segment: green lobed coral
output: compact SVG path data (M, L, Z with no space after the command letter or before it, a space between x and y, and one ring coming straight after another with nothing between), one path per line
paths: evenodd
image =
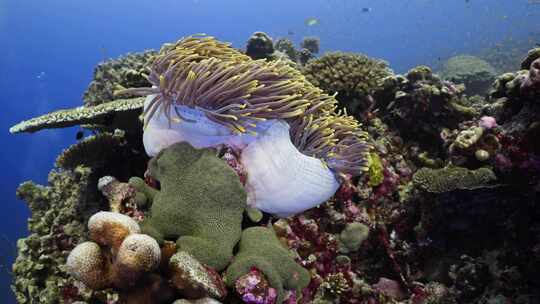
M474 170L470 170L466 168L460 167L449 166L439 169L423 168L417 171L413 176L413 184L423 190L432 193L441 193L448 192L459 189L471 190L488 186L490 186L490 183L496 180L496 177L494 173L491 169L485 167Z
M64 267L69 251L83 238L85 230L84 223L87 216L97 210L95 195L92 191L92 170L84 167L78 167L71 171L53 171L48 175L49 186L42 186L29 182L22 183L17 190L17 196L27 202L32 213L28 223L30 235L17 241L18 255L13 266L14 282L12 286L18 303L42 303L46 304L61 303L65 301L63 295L64 291L74 288L76 282L65 271ZM96 293L81 289L79 293L85 300L96 297Z
M220 271L229 263L233 255L233 248L240 238L242 215L246 205L246 194L236 173L222 160L217 157L215 151L211 149L202 149L198 150L186 143L178 143L164 150L149 162L149 174L160 182L161 189L154 194L150 215L142 224L142 231L152 236L161 243L166 239L176 241L178 250L185 251L192 255L199 261Z
M306 287L310 281L310 275L308 271L295 262L293 254L287 248L283 247L272 228L260 227L251 227L243 231L237 254L231 264L227 269L225 276L226 283L230 286L234 286L236 280L241 276L249 272L252 267L256 267L263 272L272 287L277 289L278 295L276 303L282 303L284 296L284 289L295 290L300 295L300 290Z
M465 92L469 95L476 95L474 94L482 95L486 93L494 79L495 79L496 73L495 69L486 61L478 57L466 55L460 55L451 58L445 63L440 73L442 78L459 84L464 84L466 88Z
M157 51L150 50L144 52L129 54L122 56L117 59L111 59L101 63L95 67L92 81L84 93L83 98L85 106L95 106L105 102L111 101L116 99L114 92L119 89L131 87L141 87L150 86L147 77L147 68ZM128 96L122 96L127 98Z
M388 67L387 63L381 60L374 59L362 54L339 52L332 52L326 54L319 58L309 61L303 68L303 73L312 84L320 88L325 92L329 94L333 94L337 92L336 98L349 112L353 114L366 109L366 99L380 83L383 78L392 75L392 71Z

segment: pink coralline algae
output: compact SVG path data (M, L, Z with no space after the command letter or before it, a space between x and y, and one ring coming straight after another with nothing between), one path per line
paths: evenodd
M253 267L248 273L242 276L236 281L235 286L237 292L240 296L244 303L251 304L275 304L277 297L277 292L275 288L270 287L269 283L261 272L257 269Z
M497 125L495 118L490 116L484 116L482 117L481 117L479 122L479 126L484 129L491 129L498 126Z

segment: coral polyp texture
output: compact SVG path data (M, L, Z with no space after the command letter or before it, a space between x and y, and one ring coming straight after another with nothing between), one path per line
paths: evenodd
M346 108L350 114L358 114L368 109L372 104L370 96L383 78L392 75L392 71L388 67L387 63L381 60L374 59L362 54L338 52L334 52L326 54L319 58L310 61L303 67L302 71L308 81L320 88L325 92L329 94L337 93L336 97L339 101L342 107Z
M192 255L199 261L219 271L225 268L233 256L233 248L240 238L242 214L246 206L246 194L235 172L223 161L215 156L215 151L208 149L195 149L186 143L178 143L164 150L149 163L149 175L160 182L161 189L154 195L150 215L142 224L142 231L154 237L161 243L166 239L175 240L179 250L184 251Z

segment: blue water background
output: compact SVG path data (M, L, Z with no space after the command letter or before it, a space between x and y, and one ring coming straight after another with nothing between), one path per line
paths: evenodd
M19 121L58 109L82 105L81 96L91 79L94 66L105 58L118 56L127 52L159 47L163 43L194 33L208 33L242 48L251 33L258 30L265 31L273 37L287 36L298 44L303 36L313 35L320 36L322 51L337 50L356 51L387 60L397 73L419 64L433 63L458 53L468 53L507 39L523 40L540 32L540 5L531 5L525 0L473 0L469 2L454 0L290 0L286 1L234 0L200 0L196 1L148 0L137 1L117 0L70 1L64 0L39 1L35 0L0 0L0 66L1 118L0 133L2 176L0 186L0 303L16 303L9 288L10 277L9 270L16 254L15 241L27 234L26 223L29 213L26 205L15 198L15 189L21 181L30 180L45 184L49 170L60 151L75 141L76 128L43 131L34 134L10 135L7 128ZM307 18L318 18L319 24L311 27L304 24ZM363 8L371 8L368 13L363 12Z

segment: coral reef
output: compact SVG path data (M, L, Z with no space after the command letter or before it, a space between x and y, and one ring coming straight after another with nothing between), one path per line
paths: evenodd
M52 171L49 175L49 186L45 187L29 182L22 183L17 191L18 197L26 201L29 205L32 215L28 227L31 235L18 241L18 256L13 266L13 271L15 279L12 287L18 303L58 303L70 300L72 291L76 294L80 294L82 299L99 298L106 295L94 293L83 287L77 287L76 281L65 272L64 267L68 253L85 235L84 223L89 214L95 212L100 206L95 199L98 193L92 193L92 172L89 168L78 167L71 171Z
M478 115L479 110L469 105L467 100L462 96L463 88L442 80L436 75L432 73L431 69L425 66L420 66L410 70L404 75L389 76L383 79L381 86L377 88L374 97L377 102L375 107L380 113L379 115L384 122L388 123L390 127L397 130L404 139L416 141L421 145L425 143L433 147L432 142L441 142L440 134L445 129L456 129L460 122L473 118Z
M281 38L277 40L276 41L274 45L275 50L281 52L287 56L291 61L296 62L297 62L298 58L298 51L296 50L292 41L286 38Z
M521 63L521 68L522 70L526 70L530 69L533 62L539 58L540 58L540 48L536 48L529 50L527 54Z
M320 49L320 39L317 37L304 37L300 44L300 46L302 49L306 49L312 54L318 54Z
M520 87L520 90L523 95L536 96L540 95L540 57L530 64L529 73L527 77L524 80Z
M438 169L422 168L415 173L413 177L413 181L418 188L431 193L438 193L449 192L458 189L468 189L470 190L487 186L492 182L496 180L496 176L494 175L493 171L488 168L482 168L475 170L470 170L460 167L444 167L446 168Z
M258 59L266 59L270 58L274 52L274 47L273 42L270 36L263 32L256 32L248 39L246 47L246 54L253 59L257 60Z
M491 84L494 80L496 75L495 69L486 61L478 57L467 55L460 55L448 59L440 72L441 77L446 80L459 84L465 85L465 93L469 95L482 95L486 94Z
M13 288L19 303L170 303L181 304L198 303L316 303L373 304L396 303L538 303L540 296L536 270L540 267L540 210L537 200L540 187L540 107L537 88L538 64L534 49L522 63L523 70L498 76L487 98L463 96L463 87L441 79L424 66L416 67L404 75L387 74L366 96L373 95L372 105L355 116L364 123L363 132L354 117L339 113L337 101L312 85L291 65L280 61L254 60L214 38L195 36L165 46L152 60L135 68L140 81L148 75L149 83L134 81L127 93L159 93L162 97L148 96L144 113L160 121L160 131L179 128L185 142L162 145L149 162L144 152L143 126L137 116L141 111L142 99L115 100L128 106L130 115L86 120L66 119L68 125L83 123L96 133L67 148L57 160L46 187L27 182L19 187L17 195L28 202L33 215L29 221L30 236L18 242L19 255L13 267L15 278ZM298 203L314 194L304 173L312 168L291 157L290 150L315 160L333 180L322 184L334 187L315 209L312 201L298 210ZM267 209L288 217L279 219L246 205L253 193L279 199ZM104 89L111 94L125 84L119 77ZM245 98L263 98L242 109ZM32 123L29 129L64 125ZM196 146L213 137L212 149ZM83 112L108 105L102 103L77 110ZM267 85L265 95L257 95L260 82ZM348 68L337 64L336 71L344 75ZM154 126L146 119L146 137ZM293 48L297 63L303 55Z
M336 97L342 107L346 108L348 112L354 115L358 115L371 107L373 101L370 97L374 90L380 83L383 78L391 75L392 71L387 67L387 63L383 61L370 58L362 54L347 53L339 52L328 53L319 58L312 60L303 67L302 72L311 83L329 94L337 93Z
M156 52L152 50L144 52L129 54L116 59L110 59L98 64L94 70L93 79L84 93L83 98L85 107L96 106L119 98L115 95L115 91L125 88L132 87L144 87L149 85L147 78L148 73L147 68ZM129 95L126 95L122 98L129 98Z

